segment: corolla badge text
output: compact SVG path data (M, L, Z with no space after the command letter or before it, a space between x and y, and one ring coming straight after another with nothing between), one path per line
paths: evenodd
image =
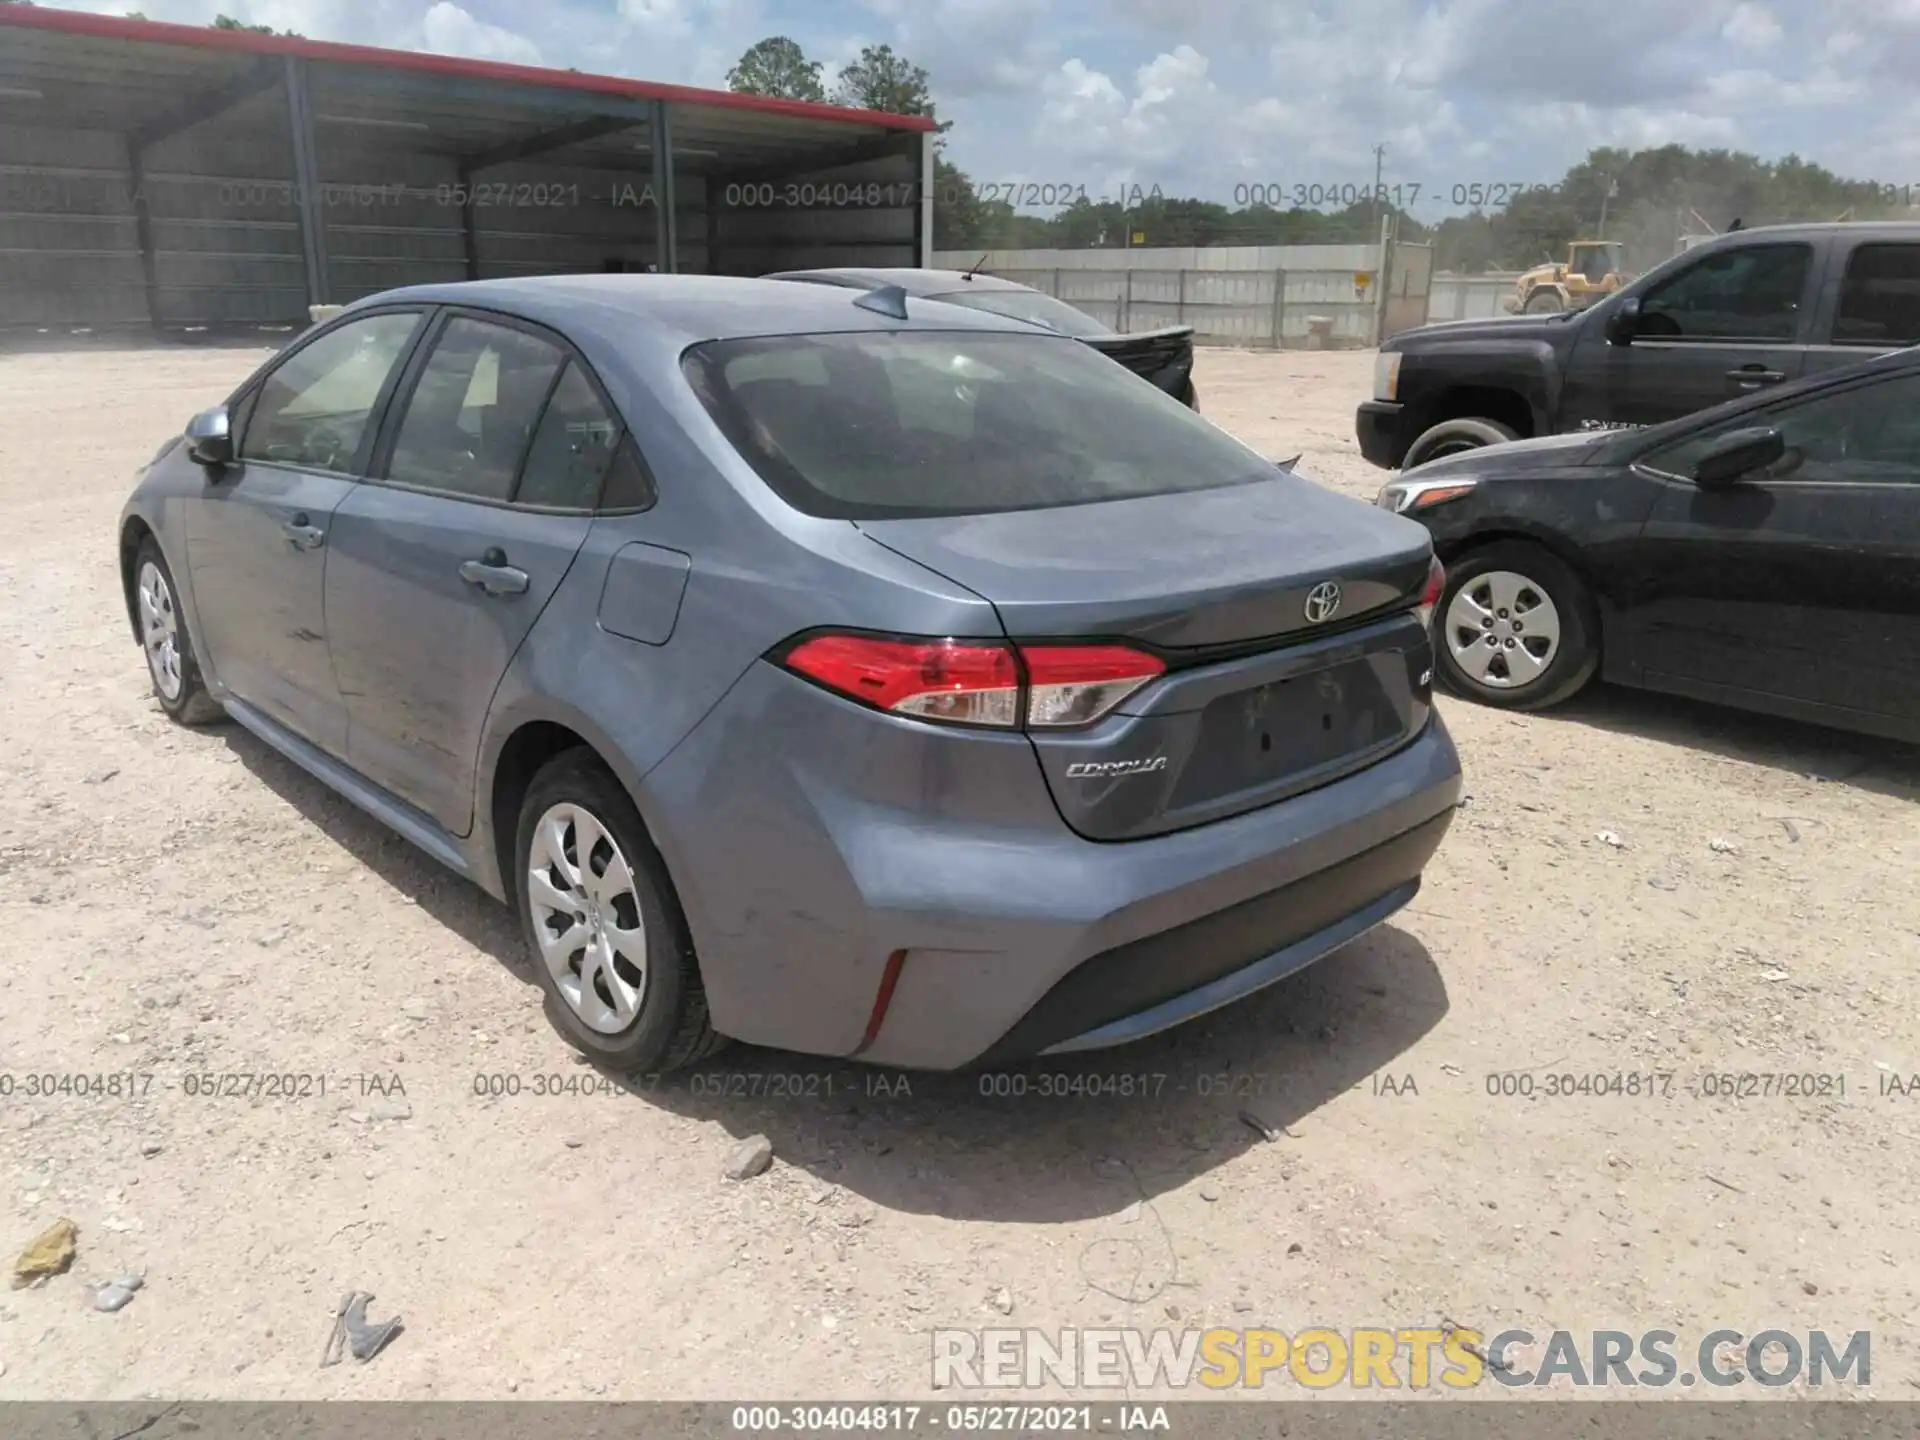
M1066 771L1067 778L1096 778L1129 776L1150 773L1164 769L1167 764L1167 757L1163 755L1145 759L1102 762L1075 762L1068 765Z

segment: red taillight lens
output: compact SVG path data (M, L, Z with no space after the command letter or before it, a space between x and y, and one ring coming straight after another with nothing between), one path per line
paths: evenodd
M1430 559L1430 568L1416 612L1422 624L1431 629L1434 613L1443 593L1445 584L1445 571L1438 557Z
M1030 687L1027 722L1030 726L1055 727L1082 725L1100 717L1162 673L1166 665L1156 657L1124 646L1058 646L1022 645L1020 654L1026 663Z
M953 723L1010 728L1017 724L1020 695L1019 674L1012 650L1004 645L946 640L907 641L850 635L820 635L804 641L785 657L785 666L854 699L890 712Z
M782 663L789 669L860 702L893 713L942 722L1000 728L1018 727L1023 711L1030 727L1060 728L1091 724L1165 671L1164 662L1149 654L1121 645L1026 645L1017 648L992 642L882 638L862 635L824 634L805 639L786 654Z

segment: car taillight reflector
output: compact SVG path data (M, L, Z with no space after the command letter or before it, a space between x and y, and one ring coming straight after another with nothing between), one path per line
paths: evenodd
M781 660L785 667L852 699L892 713L941 722L1011 729L1024 722L1035 727L1060 728L1092 723L1165 671L1160 659L1123 645L1028 645L1017 647L1001 643L946 639L891 638L852 634L819 634L797 643Z
M1444 568L1438 558L1430 559L1430 568L1416 612L1423 626L1431 629L1433 616L1444 590L1445 580Z
M1111 711L1119 703L1165 671L1164 663L1154 656L1123 646L1062 646L1032 645L1020 647L1030 684L1027 724L1052 728L1085 724Z
M807 639L786 656L787 667L859 701L890 712L953 723L1010 728L1017 724L1020 696L1018 668L1011 649L1003 645L950 640L896 640L865 636L828 634Z

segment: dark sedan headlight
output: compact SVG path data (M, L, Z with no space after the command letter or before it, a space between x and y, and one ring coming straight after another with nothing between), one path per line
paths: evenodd
M1416 514L1461 497L1476 488L1477 481L1470 479L1397 479L1382 486L1376 497L1375 504L1396 514Z

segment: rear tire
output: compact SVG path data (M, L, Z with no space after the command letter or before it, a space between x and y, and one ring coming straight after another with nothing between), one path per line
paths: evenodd
M620 1073L672 1071L702 1060L727 1044L709 1025L706 1001L686 921L667 870L625 788L596 755L577 748L554 758L536 774L523 800L517 830L512 890L533 969L545 995L545 1013L562 1038L595 1063Z
M1434 623L1435 658L1443 682L1453 693L1496 708L1536 712L1566 701L1590 682L1599 664L1597 612L1590 592L1580 577L1548 550L1526 541L1498 541L1467 552L1451 563Z
M1431 460L1477 448L1510 442L1519 438L1516 431L1499 422L1477 417L1456 417L1439 423L1421 433L1409 447L1402 464L1402 469L1410 469Z
M208 691L202 677L184 613L179 606L177 587L156 541L149 535L137 550L134 569L135 605L153 695L170 719L185 726L202 726L224 718L224 710Z

